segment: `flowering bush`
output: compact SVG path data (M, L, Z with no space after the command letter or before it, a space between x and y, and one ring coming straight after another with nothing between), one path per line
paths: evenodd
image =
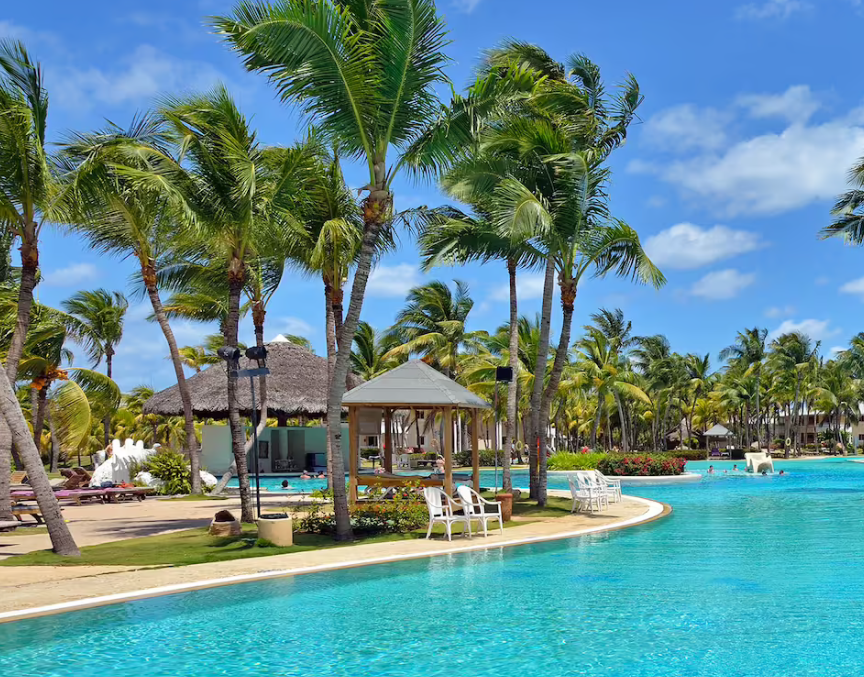
M363 502L350 509L351 523L355 534L367 536L385 533L406 533L427 525L428 521L428 512L426 506L415 493L408 491L397 493L392 500ZM332 512L326 511L321 503L309 504L306 514L300 517L298 521L300 530L304 532L331 535L335 533L335 516Z
M597 469L605 475L614 476L658 476L681 475L684 471L687 462L685 458L668 457L652 455L640 455L636 456L612 456L604 458L597 464Z

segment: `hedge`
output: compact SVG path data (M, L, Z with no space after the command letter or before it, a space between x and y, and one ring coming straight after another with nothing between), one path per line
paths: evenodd
M598 464L597 469L605 475L612 476L660 476L679 475L683 474L687 461L683 458L668 457L667 455L639 455L635 456L618 456L603 458Z
M596 469L600 460L607 457L607 454L601 453L586 453L564 452L558 452L551 455L548 460L547 464L548 470L559 471L586 470L591 470Z

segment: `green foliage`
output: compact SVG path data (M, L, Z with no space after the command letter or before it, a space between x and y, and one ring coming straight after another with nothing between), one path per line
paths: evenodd
M382 534L404 534L425 526L428 522L428 511L418 493L409 489L395 495L391 500L362 502L350 509L352 529L356 535L367 536ZM314 534L332 535L336 533L335 515L318 502L308 505L306 514L299 518L299 531Z
M653 454L651 455L625 456L610 456L599 461L597 469L605 475L610 476L662 476L681 475L687 463L686 459Z
M489 449L484 449L480 451L479 458L480 466L487 467L494 467L496 464L496 454L497 456L497 465L501 468L503 461L503 452ZM469 450L464 450L456 453L454 459L457 466L468 467L472 465L472 452Z
M149 472L156 478L163 481L164 485L160 488L160 493L164 495L191 494L191 473L185 456L172 450L166 449L161 449L156 453L150 456L141 466L141 470Z
M586 453L558 452L549 457L547 465L549 470L560 471L585 470L592 470L597 468L598 464L602 459L607 458L607 455L603 453Z

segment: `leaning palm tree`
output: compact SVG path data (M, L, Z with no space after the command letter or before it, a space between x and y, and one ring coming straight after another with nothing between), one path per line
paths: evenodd
M364 227L348 310L338 340L338 350L331 377L328 405L328 426L334 462L332 471L337 540L351 539L351 528L343 476L341 413L350 361L352 340L357 328L371 266L383 227L391 220L393 200L392 186L404 164L404 152L437 115L439 108L434 86L447 81L443 73L444 24L438 15L433 0L394 0L384 3L308 2L304 0L282 0L276 3L259 1L238 3L232 15L215 19L216 29L243 58L248 69L266 74L285 102L298 102L306 115L317 122L324 140L337 143L344 153L364 161L370 176L362 206ZM452 143L443 136L437 144L445 148ZM394 162L388 156L393 150L402 156Z
M162 303L158 278L158 268L176 232L178 222L163 194L137 181L137 177L171 162L162 124L151 115L135 119L127 131L112 124L96 133L73 135L64 146L64 165L72 177L76 209L71 219L73 229L83 235L95 250L125 258L132 257L138 260L142 285L152 305L154 314L168 345L183 407L186 430L186 452L190 460L193 493L201 493L199 451L194 432L194 418L190 394L176 340Z
M111 379L115 348L122 338L125 314L128 308L128 301L121 292L109 292L103 289L99 289L92 291L80 291L62 303L65 311L76 320L76 334L83 343L85 349L95 368L104 358L106 363L106 376ZM109 410L103 420L104 442L106 446L110 443L111 423L111 413Z
M386 358L406 358L411 355L420 355L428 362L445 373L450 379L455 379L457 371L457 356L460 350L476 351L480 346L482 339L489 335L484 331L468 331L466 327L467 319L474 304L466 284L457 280L455 284L455 294L444 282L436 281L411 289L408 294L406 307L397 314L395 323L388 332L388 338L398 344L387 353Z
M20 239L21 266L17 297L16 319L5 362L7 381L14 384L30 322L34 288L37 283L39 263L39 236L44 223L61 220L57 206L61 194L46 147L47 139L48 94L44 87L40 64L32 60L21 41L0 41L0 218L4 231ZM11 442L6 424L0 420L0 519L10 519L9 476L5 470L9 465ZM37 473L36 469L26 468L28 472Z

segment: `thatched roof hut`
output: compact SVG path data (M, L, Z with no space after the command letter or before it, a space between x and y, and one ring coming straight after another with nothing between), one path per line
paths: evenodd
M326 417L328 388L328 369L326 359L280 337L266 345L268 351L267 366L272 373L267 379L268 403L268 415L283 420L299 416L309 418ZM193 410L197 416L218 419L227 419L227 383L225 364L216 364L187 379L192 400ZM176 384L151 396L144 407L144 413L175 416L181 416L183 412L178 386ZM248 379L243 379L238 385L239 408L242 416L251 416L251 398ZM256 363L250 363L244 356L240 361L241 369L258 367ZM349 384L354 387L363 381L352 375L349 379Z

